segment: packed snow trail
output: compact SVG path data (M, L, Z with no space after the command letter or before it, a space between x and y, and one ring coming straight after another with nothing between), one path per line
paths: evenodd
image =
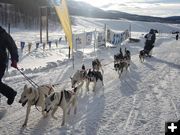
M98 50L97 55L98 59L103 59L102 63L104 71L104 89L99 82L97 86L96 93L94 95L91 91L87 95L85 88L79 97L78 112L76 116L71 114L67 122L67 126L63 127L60 126L62 119L62 112L60 108L56 113L58 120L55 120L49 116L50 117L44 119L39 111L32 107L28 123L26 128L21 128L25 118L26 111L26 107L22 107L18 102L23 89L24 84L29 83L20 75L4 78L7 83L18 91L18 94L13 105L10 107L6 105L7 111L5 115L1 120L0 125L0 134L5 135L9 134L13 135L26 134L39 135L43 134L82 135L127 135L164 135L164 131L165 121L180 119L180 95L179 91L180 73L180 56L179 54L180 50L179 41L171 41L167 42L163 42L157 45L153 50L153 58L146 58L144 64L139 61L138 53L142 46L134 44L127 44L128 48L132 53L132 62L129 70L126 75L124 72L119 80L118 75L113 68L113 55L119 51L119 48L105 48ZM59 83L63 82L62 85L58 86L56 90L59 91L64 87L70 88L70 81L69 77L77 70L72 70L72 65L71 61L67 61L62 64L51 69L43 70L36 73L29 74L33 80L39 84L52 83ZM91 61L95 58L94 53L85 55L83 64L89 69L91 66ZM76 69L81 68L82 60L76 60L77 64L75 65ZM2 101L2 105L5 105L6 100L3 96Z

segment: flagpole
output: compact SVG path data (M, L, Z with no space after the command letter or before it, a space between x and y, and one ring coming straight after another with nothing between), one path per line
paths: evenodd
M72 60L73 64L72 62L73 66L73 71L75 67L74 64L74 52L72 47Z

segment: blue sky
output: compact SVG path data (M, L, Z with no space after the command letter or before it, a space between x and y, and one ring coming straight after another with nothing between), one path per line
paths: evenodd
M130 13L141 15L146 15L162 17L173 16L180 16L180 0L75 0L78 1L82 1L90 4L96 7L98 7L104 10L116 10L125 12Z

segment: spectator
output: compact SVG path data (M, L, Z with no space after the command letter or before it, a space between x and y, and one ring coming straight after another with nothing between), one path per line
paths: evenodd
M176 39L177 41L179 38L179 34L177 32Z
M16 45L14 41L10 35L0 26L0 93L6 97L7 97L8 101L7 99L7 104L11 105L14 101L15 97L17 94L17 92L7 85L2 82L2 78L4 75L6 67L7 67L8 59L7 51L5 50L8 50L11 56L11 62L12 60L11 66L17 69L18 55L18 53Z

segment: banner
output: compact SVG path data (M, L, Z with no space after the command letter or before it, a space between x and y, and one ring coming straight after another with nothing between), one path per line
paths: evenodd
M125 32L119 33L115 32L109 29L107 31L107 42L108 42L114 45L118 45L128 38L129 37L129 33L128 30L124 31Z
M127 30L123 32L123 40L125 40L129 38L130 36L130 34L128 30Z
M97 45L98 47L103 46L105 46L105 37L104 32L97 32Z
M93 32L87 32L86 35L86 45L91 45L92 40L92 36Z
M68 44L69 42L69 46L72 50L73 45L72 40L73 40L72 38L72 34L71 23L68 11L66 0L52 0L52 2L55 8L57 14L60 20L62 26L64 30L65 34L67 38Z
M82 33L78 34L74 34L73 37L73 43L75 46L75 48L76 50L80 48L83 48L84 45L86 45L86 33Z

